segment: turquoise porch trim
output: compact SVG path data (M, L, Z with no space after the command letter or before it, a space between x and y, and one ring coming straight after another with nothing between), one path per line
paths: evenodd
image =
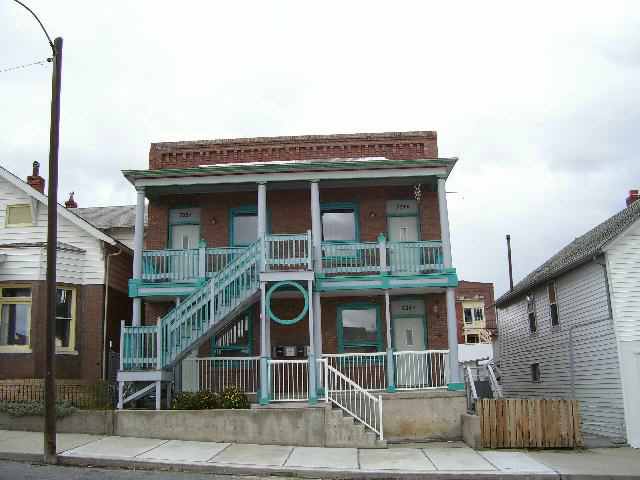
M448 271L440 273L413 275L382 275L378 274L370 275L337 276L333 277L329 277L321 275L316 275L316 290L325 292L336 291L382 289L429 287L458 287L458 278L455 269L448 269Z
M130 298L162 296L183 296L188 295L206 283L207 278L199 278L189 282L173 282L153 283L145 282L140 279L130 279L128 285L128 294Z
M448 390L451 391L462 391L466 388L465 387L464 383L449 383L447 387Z
M307 313L309 309L309 298L307 290L298 283L291 281L282 281L276 283L270 287L266 294L266 306L268 317L272 320L281 325L292 325L300 321ZM282 319L273 313L271 306L271 299L274 292L283 286L290 286L296 289L302 293L304 300L304 305L302 310L298 315L291 319Z

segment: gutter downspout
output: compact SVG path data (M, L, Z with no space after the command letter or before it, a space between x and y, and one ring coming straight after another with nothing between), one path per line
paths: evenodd
M103 343L102 375L102 379L106 381L106 376L107 348L106 344L107 332L107 322L109 282L110 264L110 260L112 256L117 256L123 253L123 249L119 246L117 252L106 254L105 267L105 282L104 303L103 326Z

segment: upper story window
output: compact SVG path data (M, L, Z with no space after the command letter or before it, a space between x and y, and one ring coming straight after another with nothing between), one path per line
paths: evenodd
M466 325L481 324L484 320L484 303L475 301L473 302L464 301L463 304L463 309L464 321Z
M548 285L548 294L550 311L551 323L553 327L559 326L559 317L557 301L556 283L553 282Z
M4 352L21 351L30 351L30 324L31 302L31 288L28 286L9 286L0 288L0 351Z
M535 333L537 330L537 324L536 311L535 298L533 294L527 295L527 310L529 326L530 333Z
M353 204L322 204L321 208L322 232L323 240L328 241L358 241L359 239L357 207Z
M258 226L257 206L246 206L237 208L231 209L230 236L231 246L248 246L257 240Z
M361 305L346 305L338 308L338 332L339 348L340 352L373 352L382 350L382 336L380 326L380 321L379 306L363 304Z
M32 225L33 221L31 205L27 204L17 204L15 205L8 205L6 209L6 226L19 226Z

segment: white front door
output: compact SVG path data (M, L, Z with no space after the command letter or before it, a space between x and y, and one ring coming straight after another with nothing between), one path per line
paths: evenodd
M396 243L390 246L389 255L389 263L392 273L403 274L419 273L420 257L420 249L410 245L404 245ZM418 241L418 221L416 216L403 216L401 217L388 217L389 242L414 242Z
M198 247L200 231L200 225L172 225L171 230L170 249L193 249Z
M400 388L405 387L413 387L422 385L426 383L427 366L425 362L424 354L412 353L411 352L425 351L424 332L424 321L422 317L402 317L393 319L394 344L396 353L396 386Z

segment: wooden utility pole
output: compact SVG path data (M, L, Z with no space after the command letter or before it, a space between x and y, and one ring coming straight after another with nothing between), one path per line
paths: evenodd
M56 386L55 377L56 295L57 219L58 163L60 108L61 76L63 39L57 36L54 41L50 130L48 198L47 259L46 284L45 369L44 383L45 409L44 442L44 459L46 463L57 463L56 446Z

